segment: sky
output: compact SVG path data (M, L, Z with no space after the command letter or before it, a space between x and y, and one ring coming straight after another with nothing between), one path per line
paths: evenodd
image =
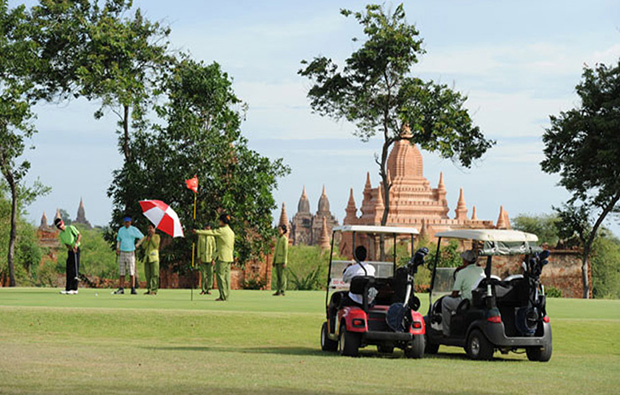
M541 172L539 162L544 159L542 137L550 117L580 104L575 91L585 65L614 64L620 57L620 2L610 0L564 1L421 0L404 2L408 22L417 26L426 52L411 72L420 78L446 84L468 96L465 106L486 137L498 141L470 170L423 150L425 176L435 188L442 171L452 218L461 187L470 213L475 204L478 218L497 221L500 204L512 218L520 214L535 215L552 213L552 206L559 206L571 196L557 184L560 177ZM185 1L134 0L148 18L171 25L171 46L207 63L218 62L233 80L233 90L250 107L241 129L254 150L269 158L283 158L292 173L279 181L274 196L279 207L274 212L274 222L279 219L281 203L285 203L289 219L295 214L304 185L314 213L318 207L318 201L324 185L334 214L340 222L343 218L351 187L359 209L367 171L375 188L380 180L374 158L383 143L377 138L365 143L353 135L353 125L313 114L306 96L311 82L297 74L301 60L326 55L339 64L360 46L350 39L365 37L356 19L340 16L339 9L363 10L366 2L323 0L308 1ZM53 188L50 194L40 198L28 208L28 218L37 225L44 210L51 220L57 208L63 208L75 217L80 199L84 200L86 216L92 224L105 225L109 221L112 203L105 193L112 180L112 171L121 167L122 158L118 151L114 113L98 121L92 116L98 105L81 99L60 105L42 104L37 106L39 132L31 141L36 148L25 155L33 163L27 181L36 179ZM620 236L619 221L610 219L604 223ZM395 7L398 2L385 2L386 7Z

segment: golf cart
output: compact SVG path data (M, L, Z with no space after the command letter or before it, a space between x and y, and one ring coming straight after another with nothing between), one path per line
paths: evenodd
M326 320L321 327L321 347L323 351L337 351L344 356L357 356L360 348L370 345L376 345L380 353L392 353L395 347L403 349L406 356L410 358L421 358L424 352L424 341L425 325L422 315L416 311L420 305L419 299L414 296L414 277L418 267L424 264L424 258L428 251L426 247L413 254L414 235L419 234L415 228L350 225L333 228L333 233L325 302L326 312ZM376 275L360 275L351 278L350 284L343 282L343 273L350 265L358 265L368 274L368 270L356 260L333 260L334 242L337 233L341 234L341 243L350 243L352 253L356 249L356 245L363 245L369 253L369 258L379 254L381 236L385 241L385 245L391 244L393 249L391 262L367 259L364 263L373 267ZM404 239L408 241L412 252L407 254L408 263L397 270L397 244ZM354 294L361 295L362 303L347 304L349 291Z
M476 360L491 360L495 349L505 353L524 349L529 360L545 362L551 358L552 350L551 328L546 310L546 298L539 278L542 268L547 262L549 251L544 251L536 245L537 236L524 232L509 230L470 229L440 232L434 236L439 238L434 262L432 268L428 315L424 317L426 324L426 353L436 354L440 345L464 347L469 357ZM442 267L439 254L442 239L458 239L464 244L470 241L478 260L486 258L484 276L472 292L472 300L464 299L450 317L450 333L448 337L444 336L442 330L442 297L448 297L452 290L456 273L456 267ZM492 273L493 256L498 260L507 260L499 256L524 255L521 274L512 274L502 279Z

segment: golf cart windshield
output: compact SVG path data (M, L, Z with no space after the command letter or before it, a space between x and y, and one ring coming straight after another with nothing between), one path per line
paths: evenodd
M350 261L338 260L340 261L333 260L330 275L330 282L329 287L333 289L349 289L349 284L344 282L342 279L344 270L351 264L357 265L357 263L351 260ZM375 278L387 278L393 276L393 262L366 261L365 263L372 265L375 269Z
M349 251L352 252L356 246L365 246L368 252L368 259L363 262L373 266L375 270L374 277L379 278L388 278L394 276L394 272L397 262L403 260L408 260L413 254L408 247L406 251L407 256L402 256L403 251L396 248L397 243L401 241L409 242L409 246L413 244L413 237L419 233L416 228L381 226L349 225L334 227L333 232L342 234L350 237L351 246ZM330 261L330 265L328 291L331 289L348 289L350 285L342 280L344 271L348 265L357 264L352 258L348 260L334 260ZM385 239L386 247L386 252L385 257L378 261L379 241L382 234ZM332 257L334 252L332 244Z
M435 274L435 281L432 292L431 296L432 300L437 300L443 296L451 293L453 288L454 280L454 273L457 267L438 267Z

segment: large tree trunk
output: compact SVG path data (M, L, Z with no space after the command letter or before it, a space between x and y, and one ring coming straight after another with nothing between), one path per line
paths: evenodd
M584 248L584 251L582 259L582 268L581 266L582 273L583 295L583 299L589 299L590 291L590 287L588 274L589 258L590 251L588 248Z
M123 133L123 149L126 163L131 161L131 154L129 142L130 142L129 129L129 105L123 105L123 117L122 121Z
M380 168L380 174L383 186L382 190L383 194L384 207L381 220L381 226L386 226L389 213L390 201L389 194L391 186L387 176L387 160L389 148L394 141L388 137L386 132L382 151L381 160L377 162ZM385 239L383 233L380 236L380 260L385 261Z
M14 178L11 172L9 170L6 177L11 191L11 201L12 199L10 233L8 253L7 259L9 274L9 287L16 287L14 264L14 258L15 246L17 235L17 213L18 209L17 204L18 199L17 188Z
M587 240L584 246L584 251L582 259L582 272L583 294L583 299L589 299L590 293L590 286L588 274L589 258L597 232L603 221L606 217L614 208L620 199L620 193L617 193L611 200L603 209L603 210L597 219Z

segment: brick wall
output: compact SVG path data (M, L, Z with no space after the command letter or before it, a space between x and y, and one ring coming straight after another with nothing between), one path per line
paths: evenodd
M581 273L581 251L577 250L561 250L551 249L551 254L549 258L549 264L542 268L541 283L547 288L553 287L562 290L562 297L579 298L583 298L583 287ZM493 273L503 279L510 274L522 273L521 266L522 261L520 256L513 256L509 257L493 257ZM591 274L591 270L588 271L590 287L592 283Z

